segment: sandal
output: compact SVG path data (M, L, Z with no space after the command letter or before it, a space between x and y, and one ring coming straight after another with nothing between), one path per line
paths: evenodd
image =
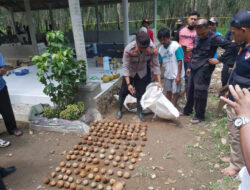
M199 119L195 117L191 120L189 121L193 124L197 124L203 121L204 120Z
M12 134L16 136L22 136L23 134L23 132L21 130L17 129L13 131L12 130Z
M8 141L6 141L2 139L0 139L0 147L6 147L10 145L10 142Z

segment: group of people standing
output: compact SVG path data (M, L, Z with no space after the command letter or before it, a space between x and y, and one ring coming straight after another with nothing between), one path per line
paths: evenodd
M140 102L142 96L146 90L147 82L147 75L151 75L152 71L154 81L158 82L158 87L162 89L161 75L162 67L164 68L163 81L163 89L166 96L176 107L181 89L181 79L185 77L185 88L186 104L183 111L179 114L188 116L192 114L194 109L195 113L190 123L197 124L205 120L205 115L208 95L208 91L214 69L218 63L223 63L222 76L222 86L229 84L234 86L237 85L242 88L250 89L250 11L244 11L240 12L233 17L230 22L230 31L232 39L226 39L216 29L218 25L218 20L213 17L208 20L204 19L199 19L199 12L193 11L189 13L187 20L187 25L184 25L184 20L181 16L177 21L177 27L173 29L171 34L167 28L163 28L159 30L157 35L158 39L161 44L160 48L157 50L154 44L154 39L149 31L148 26L143 23L148 20L143 20L142 27L136 36L136 40L128 44L125 49L123 57L124 75L119 97L118 110L116 115L117 119L121 119L122 115L122 106L126 97L129 93L136 96L137 100L137 113L141 121L145 121ZM237 114L232 106L228 104L227 108L228 118L229 140L231 156L230 166L222 170L223 174L232 176L236 175L245 164L241 151L240 140L240 131L231 120L236 120ZM224 49L224 53L218 57L217 50L219 47ZM247 124L246 121L250 122L250 118L246 119L241 119L243 122L240 126ZM234 101L230 91L229 93L229 100ZM234 68L232 74L229 73L229 68Z

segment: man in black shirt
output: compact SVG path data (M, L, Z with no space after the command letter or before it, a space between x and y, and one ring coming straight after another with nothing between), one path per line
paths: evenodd
M234 49L233 50L234 45L229 41L226 40L222 37L209 29L208 21L205 19L201 19L197 21L196 26L197 35L194 42L194 47L192 53L192 57L190 66L187 70L187 75L191 75L190 76L188 83L187 98L187 102L183 114L188 115L192 113L194 106L195 108L195 115L191 122L195 124L205 120L205 115L209 84L210 86L211 77L216 64L210 63L210 59L212 59L218 47L225 49L225 53L221 56L225 58L225 55L230 55ZM230 57L226 57L227 59Z
M182 17L178 17L177 22L176 21L177 26L174 28L173 29L171 35L171 39L175 41L179 42L179 31L185 26L184 23L184 18Z

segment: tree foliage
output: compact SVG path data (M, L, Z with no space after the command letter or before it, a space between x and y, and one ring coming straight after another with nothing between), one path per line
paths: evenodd
M40 82L45 85L43 92L50 97L52 102L57 105L60 109L64 109L67 105L73 102L75 95L78 91L79 87L86 82L86 70L85 61L81 60L79 61L75 61L74 56L75 54L72 49L67 46L68 41L64 36L63 32L59 31L52 31L48 32L46 37L48 44L47 52L39 56L35 56L32 60L38 68L37 76Z
M206 16L207 12L207 0L158 0L157 7L158 18L161 22L169 25L173 24L175 20L165 18L175 18L179 16L186 17L191 10L196 10L200 12L201 16ZM107 4L103 5L98 5L98 13L100 20L100 26L101 30L112 30L123 29L123 21L122 14L122 7L120 3L118 7L117 4ZM250 0L222 0L218 1L212 0L212 3L210 13L211 16L222 17L230 17L240 10L244 10L249 9L250 5ZM139 28L141 23L141 18L146 17L152 19L154 18L153 5L154 1L152 0L150 1L129 3L129 18L131 22L130 27L131 30ZM71 23L70 18L69 9L57 9L53 11L55 24L55 28L62 31L67 32L71 30ZM83 26L85 31L92 30L96 30L97 28L96 22L97 22L95 7L81 7ZM40 11L32 11L33 18L36 28L36 33L44 33L48 27L49 22L50 24L49 14L49 10L42 10ZM7 28L7 25L11 26L10 14L7 10L2 8L0 13L0 21L3 28ZM15 20L23 24L23 25L27 25L24 13L15 13ZM228 20L224 21L227 22Z

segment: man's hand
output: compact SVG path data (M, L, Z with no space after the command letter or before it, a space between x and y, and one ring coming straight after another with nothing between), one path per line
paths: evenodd
M176 80L176 84L180 84L179 83L181 80L180 76L178 75L177 74Z
M191 70L189 67L186 71L186 75L189 76L190 76Z
M161 89L162 89L161 78L161 76L159 75L155 75L155 78L158 83L158 90Z
M241 89L238 84L237 86L236 84L235 88L231 85L230 84L229 89L232 95L235 100L235 102L232 101L224 97L221 97L221 101L222 100L232 107L233 107L237 115L237 116L241 117L245 117L250 118L250 113L249 109L250 105L250 92L246 89L245 88Z
M193 47L187 47L186 50L187 52L191 52L193 49Z
M214 58L210 58L208 61L211 65L215 65L219 63L219 60Z
M0 68L0 75L5 75L7 71L5 67L1 67L3 68Z
M161 82L158 82L158 90L163 88Z
M134 89L132 85L130 84L129 83L128 88L129 92L133 95L134 93Z

